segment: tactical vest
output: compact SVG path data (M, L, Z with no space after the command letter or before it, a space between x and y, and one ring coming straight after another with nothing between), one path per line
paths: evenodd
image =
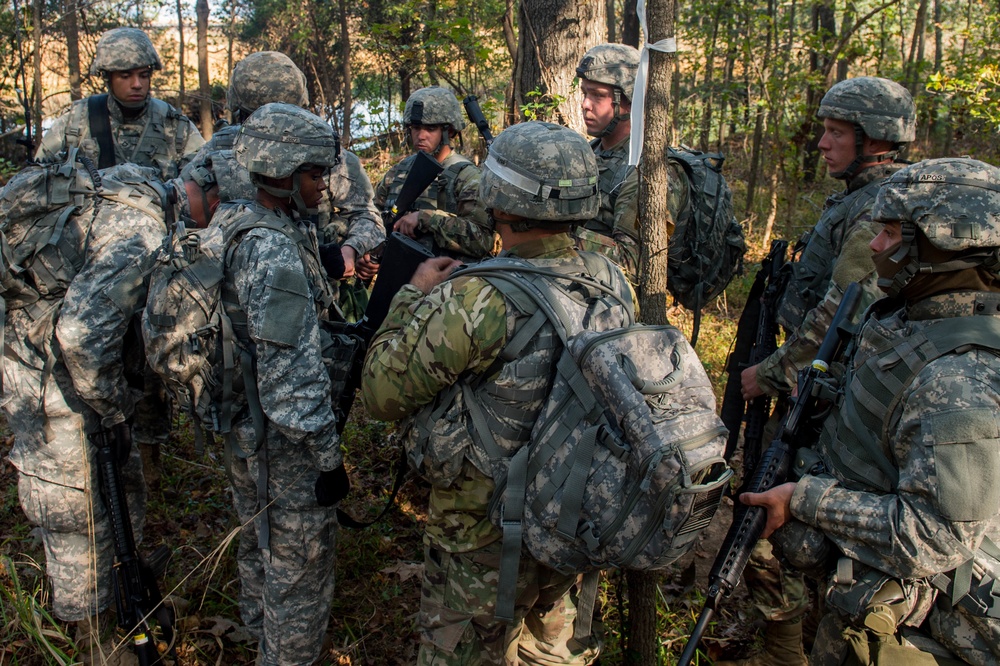
M456 190L456 182L460 174L467 168L477 169L476 165L460 154L453 152L443 162L444 169L414 203L414 210L439 210L454 214L458 214L458 194ZM393 178L387 185L386 202L395 201L409 172L414 156L409 156L402 161L394 173Z
M116 151L115 162L119 164L127 162L160 169L163 180L177 177L179 172L177 164L182 157L190 129L188 119L171 105L161 100L151 97L141 117L124 123L109 110L113 139ZM81 147L97 164L100 151L95 138L91 135L87 101L82 100L72 105L65 133L66 148Z
M634 167L628 164L628 151L619 149L601 149L600 144L600 139L593 139L590 144L594 150L597 158L599 173L598 187L601 195L601 202L599 212L597 217L584 223L584 227L607 236L612 234L614 227L615 208L620 189Z
M814 228L804 234L796 244L792 253L799 255L797 261L785 264L784 270L792 272L776 315L779 323L788 330L794 330L801 326L806 314L817 306L825 295L831 281L834 264L841 251L846 233L863 211L870 208L882 180L878 179L850 192L838 192L827 199L824 213Z
M891 330L877 318L878 310L873 307L863 328L863 348L859 347L845 378L845 392L840 401L838 417L826 420L819 447L824 452L826 460L844 480L844 486L853 489L892 493L897 489L899 474L891 447L890 436L901 418L900 403L906 390L926 365L959 349L977 348L991 351L1000 357L1000 316L980 316L943 319L904 337L897 331ZM971 560L954 571L930 577L929 582L949 596L957 604L976 615L1000 618L1000 604L991 592L993 581L989 579L974 581ZM1000 550L987 538L975 556L992 558L1000 564ZM990 312L996 312L1000 298L991 298Z

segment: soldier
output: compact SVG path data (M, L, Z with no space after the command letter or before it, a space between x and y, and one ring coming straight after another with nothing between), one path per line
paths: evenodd
M336 167L339 141L331 126L312 114L291 104L272 103L261 106L242 124L234 149L236 159L249 173L257 189L256 200L227 205L216 220L233 239L228 249L222 297L241 350L236 376L244 376L244 389L235 399L230 475L236 509L243 525L239 546L240 612L247 629L259 638L258 663L268 666L280 664L312 664L319 658L334 594L336 504L349 491L332 405L335 398L323 355L331 339L319 326L334 300L319 259L314 225L308 214L323 197L328 169Z
M1000 608L995 591L1000 568L1000 451L997 447L1000 414L1000 169L966 157L922 161L890 176L879 191L871 216L883 228L870 244L880 287L890 296L871 306L853 347L836 406L825 422L815 451L797 456L809 474L761 494L743 494L741 502L767 507L767 532L794 564L823 574L828 612L821 620L810 664L1000 664Z
M419 474L432 484L425 537L425 566L419 622L421 637L418 664L587 664L597 656L596 642L573 640L576 576L561 574L533 561L527 552L522 553L512 624L495 618L502 535L487 516L494 487L489 463L475 445L466 403L473 395L483 406L500 445L510 452L524 445L550 386L518 386L517 359L501 359L498 354L530 314L485 278L470 276L444 281L459 261L438 257L421 264L410 283L400 290L366 357L362 388L365 407L378 419L403 420L404 446ZM528 122L509 127L497 137L484 164L480 193L483 205L490 210L507 255L566 274L588 275L629 294L628 282L611 262L599 261L604 274L595 276L567 233L574 222L592 217L599 206L596 159L585 140L572 130L549 123ZM551 326L547 323L531 347L530 362L535 366L554 363ZM573 297L574 305L589 309L604 301L594 291L583 287ZM470 377L473 389L468 394L458 381ZM602 312L625 316L620 304ZM546 199L536 196L543 188L552 191Z
M452 141L466 125L458 101L450 91L436 85L416 90L409 96L404 109L403 122L407 137L415 153L389 169L375 191L375 204L381 211L390 208L398 195L419 151L429 154L442 164L444 169L414 204L416 210L408 212L395 222L393 229L412 238L420 238L438 251L464 260L475 261L497 253L498 241L485 212L477 201L480 171L473 163L453 149Z
M101 172L103 194L78 195L74 203L81 207L66 220L57 241L26 261L21 276L29 287L24 295L4 294L8 310L4 332L7 348L3 370L3 407L15 441L9 459L19 473L18 492L25 515L39 530L46 554L46 571L52 587L52 611L59 620L76 624L76 644L85 663L135 663L131 653L114 653L111 569L114 552L107 511L100 497L94 447L87 439L100 431L113 432L125 460L122 469L135 536L141 540L146 494L139 451L132 446L130 429L138 396L127 380L143 371L122 361L141 358L141 343L129 334L145 300L145 282L167 230L166 218L186 213L205 220L218 204L218 184L210 183L203 197L200 185L175 179L164 186L150 185L158 175L154 169L121 164ZM32 167L21 173L0 194L0 207L15 254L27 250L16 243L28 242L20 226L37 221L13 219L10 214L28 203L20 179L32 177ZM77 181L93 192L95 180L82 166ZM171 190L178 203L171 209L163 207Z
M339 164L329 171L324 196L318 208L318 227L324 265L336 291L339 281L355 275L362 280L370 280L377 271L377 264L371 261L369 253L384 241L385 236L379 213L373 202L373 187L357 156L342 149ZM263 104L274 102L292 104L305 108L310 104L305 76L289 57L280 52L265 51L249 54L234 67L227 92L227 106L233 122L217 131L201 150L199 156L213 152L215 160L233 159L231 152L242 122ZM253 200L257 192L245 170L239 167L245 179L244 187L232 198Z
M846 189L828 198L821 219L796 245L797 262L786 266L792 271L778 308L777 319L786 332L785 343L764 361L741 372L743 399L749 400L765 394L773 396L788 395L795 385L797 374L813 360L849 282L860 282L863 288L862 307L879 298L874 265L867 247L878 231L871 217L871 207L881 182L906 165L895 160L900 150L915 138L915 107L909 92L899 84L883 78L857 77L833 85L821 101L818 116L822 118L825 130L819 144L831 176L846 182ZM745 573L757 607L768 622L764 653L736 664L805 664L801 621L810 601L801 575L783 573L767 542L760 542Z
M37 160L53 159L70 148L78 147L101 168L128 162L158 169L161 179L173 179L204 143L202 136L192 122L172 105L150 96L152 70L162 70L162 63L150 39L143 31L133 28L115 28L104 33L98 43L89 75L103 77L109 92L74 102L70 110L56 120L43 138L35 156Z
M628 165L631 103L640 55L635 48L622 44L608 43L593 47L585 54L576 70L582 95L582 109L588 134L595 138L590 142L597 158L600 175L601 206L598 215L576 227L574 232L580 249L599 251L618 263L634 283L638 272L638 234L637 219L638 177L635 167ZM671 160L670 165L668 203L672 219L676 219L688 204L688 180L682 168Z

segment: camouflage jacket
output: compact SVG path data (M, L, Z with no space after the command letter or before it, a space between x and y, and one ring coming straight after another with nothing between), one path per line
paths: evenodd
M327 335L319 325L333 301L320 264L314 227L253 203L243 203L219 209L213 222L231 230L251 216L259 216L271 224L290 227L297 240L288 233L269 228L254 228L237 237L227 252L223 297L227 313L232 318L235 335L253 356L258 395L269 427L275 427L286 439L305 446L319 470L331 470L340 465L342 460L332 403L332 386L322 354Z
M483 375L493 364L522 317L516 305L483 278L462 276L444 282L426 295L408 285L399 292L366 357L361 393L367 410L377 418L395 420L412 417L427 405L446 414L437 421L433 435L436 448L421 472L433 477L426 539L437 547L453 553L476 549L501 538L486 514L493 487L487 463L477 457L467 411L462 408L464 393L447 391L463 377ZM583 267L569 235L560 234L522 244L502 253L522 257L537 265L577 262ZM405 445L410 446L412 420L403 423Z
M598 217L578 225L573 231L578 249L601 252L617 263L634 283L638 272L638 173L635 167L628 164L630 138L626 137L616 145L607 149L601 147L600 138L590 141L598 161L601 202ZM674 220L687 204L687 176L682 168L670 161L668 208Z
M826 423L817 449L830 475L804 476L797 484L790 504L793 517L821 531L844 554L855 561L855 578L866 567L903 581L924 580L953 570L974 557L979 578L1000 576L1000 561L979 550L985 537L1000 544L1000 374L997 348L963 347L934 359L919 337L931 327L954 319L953 330L967 328L976 320L995 319L1000 295L983 292L960 292L930 297L880 318L882 302L875 305L859 336L845 382L847 393ZM932 606L933 588L916 586L907 625L919 626L929 611L934 636L957 653L987 644L992 654L962 655L969 663L995 663L1000 656L1000 620L972 616L949 603ZM922 367L920 358L933 358Z
M869 245L882 227L871 220L871 211L879 184L890 175L904 166L900 163L871 167L862 171L849 182L847 189L828 198L824 212L814 228L805 234L797 245L798 261L785 267L792 273L779 307L778 320L786 330L786 340L775 352L759 364L755 375L759 385L769 396L790 392L795 385L798 372L812 361L840 303L845 289L852 282L859 282L863 288L860 312L884 294L877 288L877 279Z
M475 260L494 255L499 251L499 238L494 232L484 209L478 202L480 172L473 162L453 151L443 162L444 169L415 202L414 207L418 212L418 231L431 237L438 249L457 258ZM388 204L395 200L408 174L415 155L411 155L389 169L375 190L374 202L379 210L385 210Z
M126 118L109 93L108 104L112 138L115 146L115 164L130 163L159 169L163 180L177 177L183 167L202 147L204 140L195 125L177 109L162 100L150 97L146 108L135 118ZM44 160L54 159L68 148L78 146L95 164L99 164L100 150L97 140L91 136L88 109L88 98L74 102L69 111L55 120L36 151L35 159Z

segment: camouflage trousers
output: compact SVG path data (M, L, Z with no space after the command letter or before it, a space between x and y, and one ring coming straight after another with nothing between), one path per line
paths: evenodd
M30 357L31 364L15 362L8 354L3 363L3 407L15 442L9 458L19 472L18 488L20 503L28 520L38 528L45 551L47 575L51 584L54 615L64 621L79 621L108 608L112 602L111 569L114 557L113 537L101 493L95 452L84 433L99 429L99 417L77 396L65 366L58 361L49 373L43 372L44 360ZM133 447L127 462L121 470L135 538L140 541L144 522L146 493L138 449Z
M494 618L500 559L500 541L468 553L449 553L429 546L425 547L425 565L419 621L421 640L418 661L419 666L528 665L587 665L597 658L599 649L594 638L585 646L572 639L576 619L575 588L579 576L561 574L535 562L525 553L521 556L513 623L508 624Z
M810 603L808 591L803 574L783 566L775 555L771 543L762 539L757 542L743 575L755 608L766 621L789 621L800 617L806 613Z
M815 641L809 659L810 666L959 666L965 663L986 665L999 663L996 656L991 656L987 645L980 645L975 657L966 661L958 659L940 644L910 628L906 628L892 636L881 636L863 627L854 626L846 617L835 612L825 614L819 624Z
M269 428L265 443L257 453L244 458L233 455L229 466L235 506L242 525L238 549L238 568L241 587L239 601L241 617L248 630L259 637L258 663L264 666L310 665L319 658L328 623L334 595L335 542L337 526L336 507L319 507L315 497L315 484L319 474L308 451ZM245 452L253 449L253 426L246 420L234 425L234 435ZM258 479L263 481L264 502L258 500ZM267 529L267 544L263 543L262 527Z

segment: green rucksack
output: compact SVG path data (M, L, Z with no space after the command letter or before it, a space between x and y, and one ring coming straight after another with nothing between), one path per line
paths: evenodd
M705 153L682 147L669 149L668 159L683 168L688 180L689 203L675 221L674 234L670 237L668 256L668 289L675 299L686 308L694 312L694 329L692 335L692 346L697 342L701 308L724 291L734 276L741 274L746 246L743 229L735 217L731 190L722 174L724 156L719 153Z

